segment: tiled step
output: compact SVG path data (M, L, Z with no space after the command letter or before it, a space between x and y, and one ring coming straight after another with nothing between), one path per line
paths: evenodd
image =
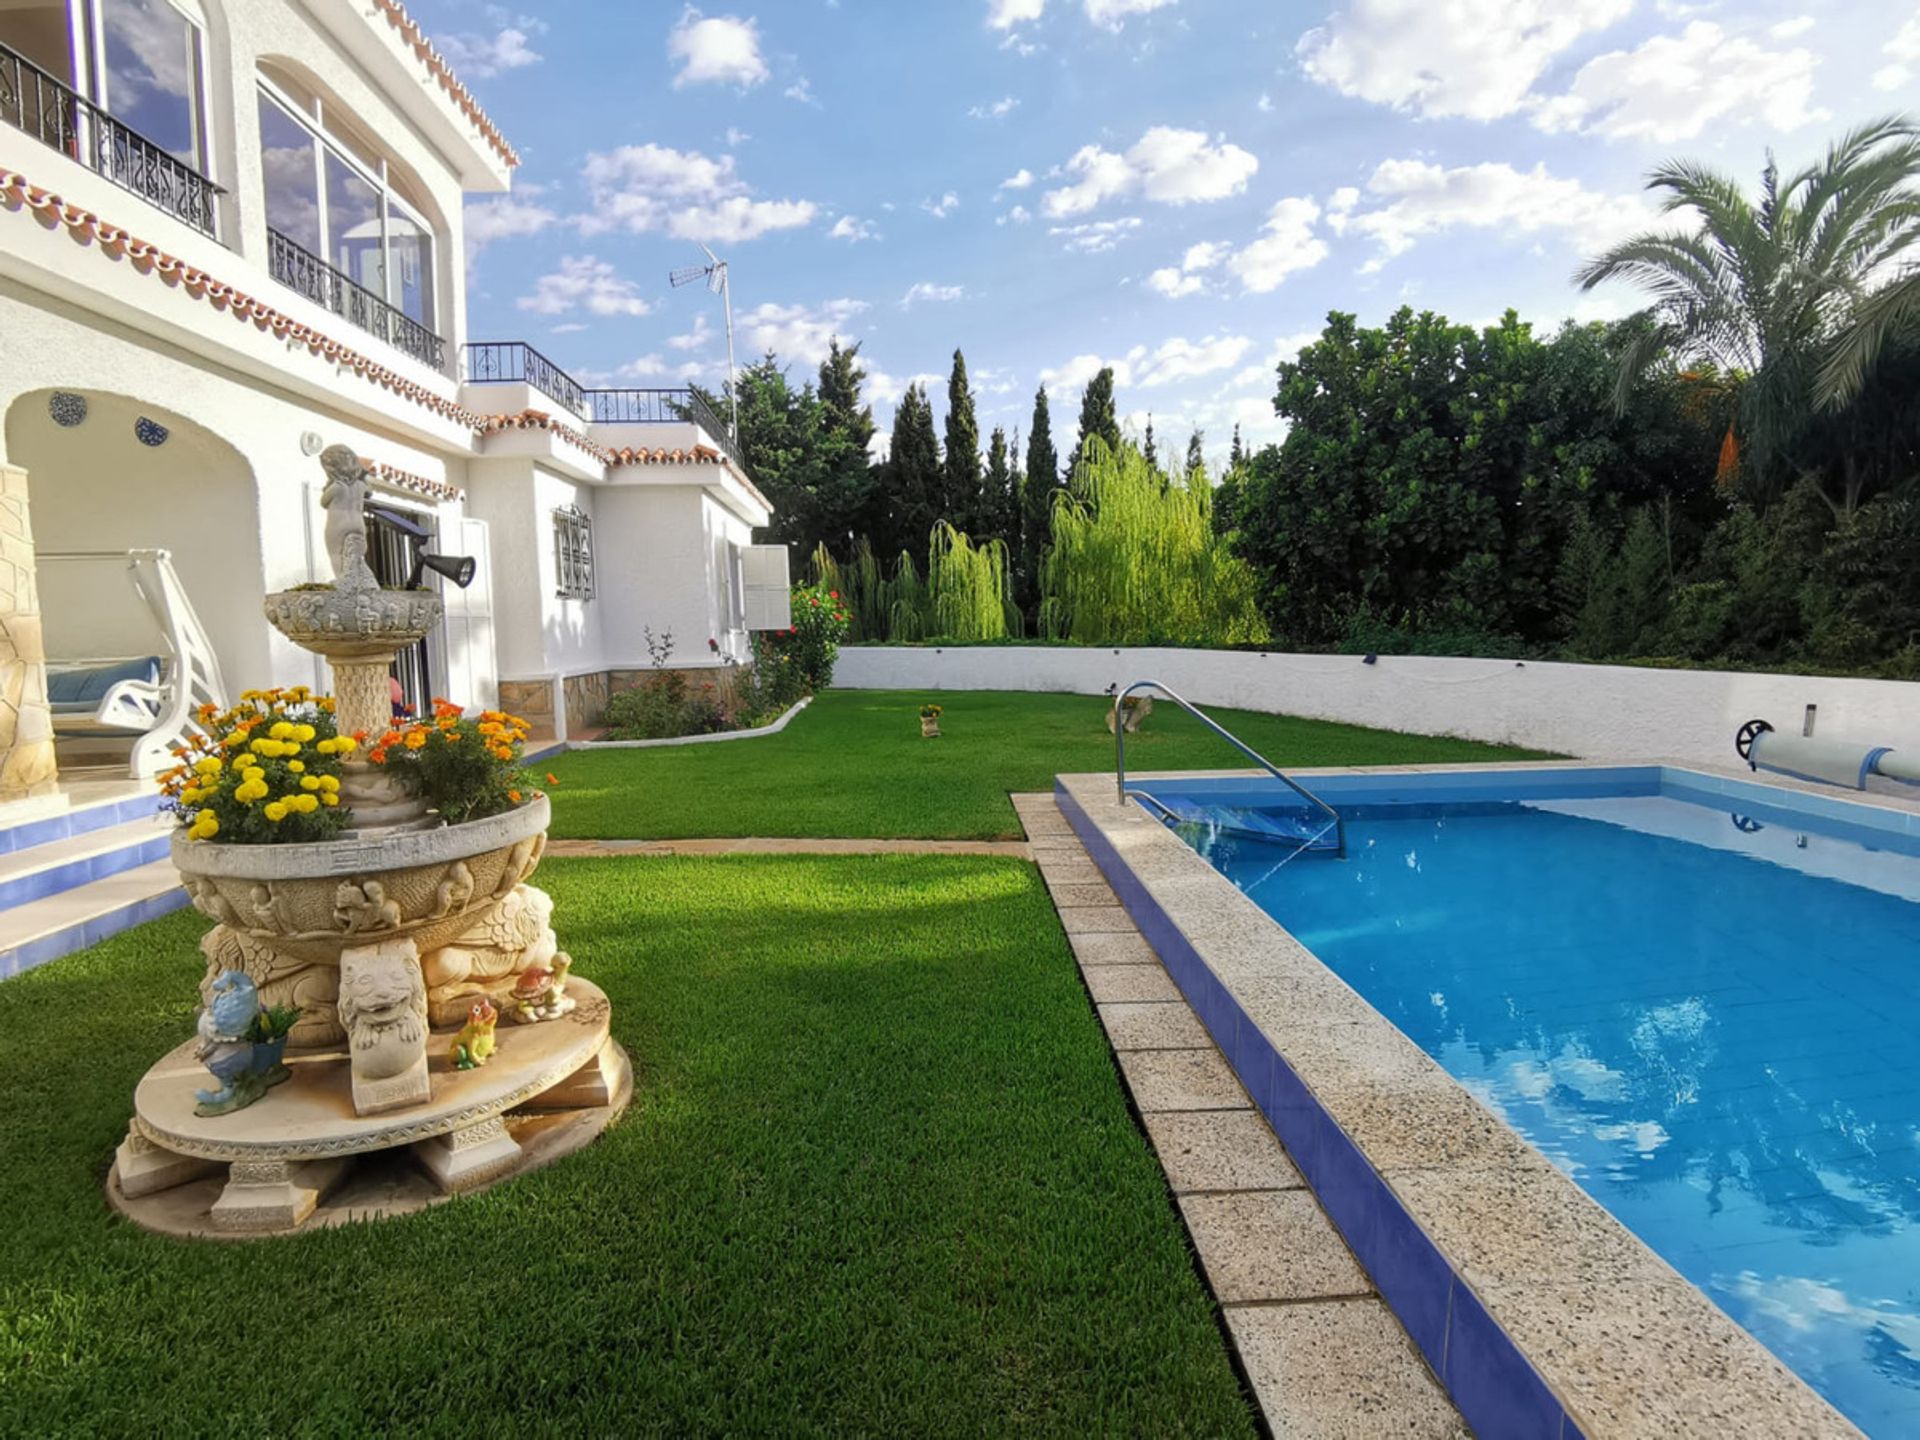
M170 860L162 859L21 905L0 915L0 979L5 979L95 943L132 926L184 907L189 901Z
M71 803L47 813L30 813L16 823L7 824L4 811L0 811L0 856L72 838L89 832L125 824L158 813L159 796L150 783L126 782L115 784L91 782L83 786L72 787Z
M173 825L167 816L152 813L142 818L111 825L0 855L0 911L5 911L165 858Z

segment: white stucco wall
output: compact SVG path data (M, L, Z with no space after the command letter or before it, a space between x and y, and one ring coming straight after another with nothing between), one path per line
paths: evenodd
M856 646L841 651L834 684L845 687L920 690L1026 690L1095 694L1142 679L1161 680L1194 703L1288 714L1408 732L1449 735L1604 760L1667 758L1698 764L1737 765L1732 738L1740 723L1758 717L1789 733L1800 733L1807 705L1817 706L1816 733L1823 737L1920 750L1920 683L1496 660L1382 656L1371 666L1358 657L1146 648L1120 650L1038 647L901 648Z

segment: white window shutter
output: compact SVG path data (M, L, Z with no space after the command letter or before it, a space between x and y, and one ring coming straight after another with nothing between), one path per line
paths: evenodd
M471 555L477 561L474 582L464 590L447 581L439 586L445 606L445 634L448 674L447 696L471 709L489 707L497 701L497 672L491 590L491 560L488 527L485 521L461 517L452 526L459 545L454 554Z
M786 545L750 545L742 548L743 565L745 626L750 631L784 630L792 625L788 549Z

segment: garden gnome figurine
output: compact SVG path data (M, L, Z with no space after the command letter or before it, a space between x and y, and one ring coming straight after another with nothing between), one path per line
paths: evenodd
M256 1046L249 1037L260 1006L255 983L242 971L225 971L212 981L210 1003L201 1011L197 1024L198 1045L194 1054L219 1083L216 1089L196 1091L197 1114L216 1115L244 1107L260 1097L266 1088L254 1071Z

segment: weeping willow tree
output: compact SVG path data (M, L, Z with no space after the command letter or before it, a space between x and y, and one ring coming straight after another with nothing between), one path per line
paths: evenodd
M1006 638L1010 632L1009 617L1014 620L1013 632L1018 633L1018 613L1013 605L1008 553L1004 542L995 539L975 547L966 535L943 520L935 526L931 535L927 584L934 635L955 641L976 641Z
M927 638L936 628L936 603L929 581L923 578L911 555L904 551L895 559L889 574L865 540L861 539L850 562L840 563L823 544L816 549L811 561L815 583L840 595L851 618L850 639L857 641L909 643Z
M1212 488L1202 471L1167 480L1129 443L1115 451L1098 439L1090 441L1054 507L1051 547L1042 566L1041 633L1048 638L1095 644L1232 645L1264 642L1269 634L1257 606L1255 576L1212 531Z

